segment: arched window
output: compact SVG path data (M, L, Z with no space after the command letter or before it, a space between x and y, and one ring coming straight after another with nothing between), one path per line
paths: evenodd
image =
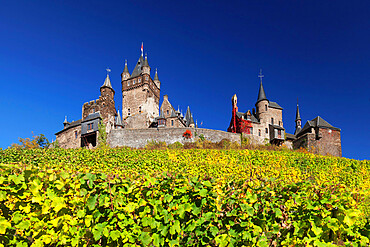
M265 132L267 135L268 132L268 128L265 128Z
M261 130L259 128L258 135L261 136Z
M141 113L141 106L139 106L139 113Z

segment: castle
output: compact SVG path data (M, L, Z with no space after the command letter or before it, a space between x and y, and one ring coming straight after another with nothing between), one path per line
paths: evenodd
M188 106L185 116L169 102L168 95L164 95L161 107L159 109L160 91L160 87L161 83L159 79L157 69L153 79L151 76L151 68L149 64L147 55L143 56L143 45L141 49L141 54L131 74L129 72L126 60L121 76L122 96L122 119L120 112L116 110L114 99L115 92L112 87L109 75L110 69L107 70L107 75L103 84L100 88L101 96L97 99L83 104L82 111L82 119L68 123L67 116L64 121L64 128L55 134L59 145L63 148L94 147L97 145L98 129L100 121L104 123L108 134L114 129L123 129L168 128L195 128L194 118Z
M169 100L168 95L164 95L161 107L159 107L161 82L159 78L157 69L152 79L147 55L143 56L143 45L140 56L131 74L130 75L126 59L121 77L122 95L122 119L120 112L116 108L114 100L115 91L112 87L108 71L104 82L100 89L100 95L98 99L83 104L82 111L82 119L68 123L66 116L64 123L64 128L55 134L57 142L63 148L96 147L98 140L100 122L104 123L108 137L108 143L112 146L120 146L143 147L149 140L163 141L167 143L184 142L182 135L185 129L193 132L195 136L200 135L211 141L219 141L223 139L240 142L241 134L255 144L264 144L269 143L279 146L283 144L292 149L306 148L313 152L325 155L341 156L341 144L340 129L334 127L320 117L310 120L302 127L298 104L295 122L296 126L294 134L286 133L283 125L282 108L278 103L268 100L262 82L263 74L259 74L260 86L255 108L244 113L238 111L236 94L232 98L232 117L227 132L207 129L199 129L188 106L185 116L173 107Z
M296 117L295 121L296 125L294 134L286 133L284 128L282 115L283 109L278 103L268 100L262 82L262 70L258 76L260 79L260 86L255 108L244 113L238 111L236 94L232 98L232 116L230 124L228 128L228 132L238 133L242 133L255 143L263 144L270 143L276 145L280 145L284 144L289 148L294 149L305 148L312 152L324 155L342 156L340 129L331 125L319 116L308 122L302 127L302 120L300 116L299 107L297 103Z

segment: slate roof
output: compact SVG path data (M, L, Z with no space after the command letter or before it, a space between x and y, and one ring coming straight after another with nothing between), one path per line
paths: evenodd
M118 111L118 114L116 118L115 125L118 126L123 126L122 123L121 116L120 115L120 111Z
M104 84L100 87L108 87L112 89L113 89L111 83L109 76L109 74L107 74L107 76L104 82Z
M85 122L93 120L99 118L101 118L100 112L98 110L97 112L89 114L82 122Z
M129 73L129 72L127 64L127 59L125 62L125 66L123 72L125 72Z
M157 81L155 80L159 81L157 70L157 67L156 70L154 78L154 81Z
M275 129L285 130L282 126L269 124L271 126Z
M79 120L74 121L70 123L69 123L68 127L67 127L64 129L54 134L57 135L71 128L81 125L81 119Z
M146 53L145 58L143 64L143 66L149 66L148 61L147 55Z
M301 120L299 109L299 105L297 104L296 116L296 120Z
M170 117L177 117L177 115L174 110L175 109L172 109Z
M139 58L137 63L131 75L131 78L135 77L141 74L142 70L142 65L143 67L144 60L143 56L139 56L141 57Z
M269 107L283 110L284 109L275 102L269 101L269 106L268 104Z
M245 113L240 112L236 112L237 117L241 118L243 115L245 120L246 118L247 120L247 112ZM251 122L255 123L259 123L258 119L253 115L251 115Z
M266 96L262 83L262 82L261 80L259 91L258 98L256 104L260 101L265 100L267 100Z
M295 135L288 133L286 133L286 140L295 140L296 139Z
M333 130L337 130L340 131L340 129L335 127L334 127L322 118L319 116L310 121L307 121L305 125L303 127L301 131L296 134L299 135L307 132L312 128L318 127L319 128L328 128Z

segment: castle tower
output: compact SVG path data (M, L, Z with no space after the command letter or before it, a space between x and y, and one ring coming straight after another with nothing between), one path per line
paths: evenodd
M127 60L125 60L125 64L124 69L121 75L121 82L122 82L130 78L130 74L127 66Z
M296 123L294 135L297 135L301 130L301 119L299 110L299 106L297 102L297 105L296 116L295 123Z
M160 85L161 83L158 77L158 74L157 69L156 67L155 77L154 75L154 80L153 80L157 87L160 88Z
M150 71L151 69L148 62L147 54L146 53L142 68L143 74L145 74L150 75Z
M268 106L269 102L266 96L263 86L262 81L262 77L263 79L264 75L262 75L262 70L260 70L260 73L258 77L260 78L260 86L257 101L255 105L256 107L257 114L257 118L260 119L261 122L267 122L267 118L266 116L268 112Z
M101 101L99 109L102 119L103 117L103 123L104 121L106 125L108 121L112 121L112 117L113 119L116 114L115 104L114 99L115 92L112 87L109 75L110 69L107 69L107 75L103 85L100 88L101 96L99 97L99 101Z
M125 123L125 127L130 128L148 128L150 125L159 114L159 109L160 89L150 76L150 68L147 56L143 57L143 44L141 50L141 54L130 77L126 80L122 80L122 118ZM128 70L125 63L124 75L129 75Z

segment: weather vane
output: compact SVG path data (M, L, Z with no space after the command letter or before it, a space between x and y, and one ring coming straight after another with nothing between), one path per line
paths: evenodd
M260 69L260 72L258 76L260 79L262 84L262 79L264 76L262 73L262 69Z
M111 73L111 69L109 68L106 69L108 76L109 74L110 71Z

